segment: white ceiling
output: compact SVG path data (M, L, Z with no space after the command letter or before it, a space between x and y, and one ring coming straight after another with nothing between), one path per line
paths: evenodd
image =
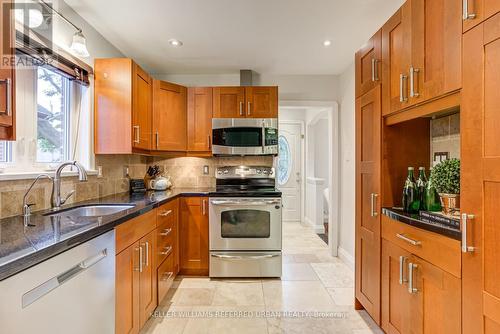
M142 0L64 0L79 14L107 39L126 55L135 59L151 73L200 74L233 73L241 69L252 69L260 73L289 74L339 74L353 61L354 53L400 6L404 0ZM179 48L173 48L167 43L170 38L180 39L185 45ZM325 39L332 40L332 45L326 49L322 44Z

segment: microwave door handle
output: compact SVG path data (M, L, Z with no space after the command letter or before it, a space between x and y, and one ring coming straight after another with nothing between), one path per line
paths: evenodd
M266 133L266 130L264 120L262 123L262 129L261 127L262 135L262 153L265 154L266 141L265 137Z

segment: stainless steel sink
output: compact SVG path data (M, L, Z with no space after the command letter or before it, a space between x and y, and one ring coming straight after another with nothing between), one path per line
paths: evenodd
M135 205L127 204L124 205L120 204L97 204L95 205L90 205L82 206L50 213L46 214L48 216L60 216L83 217L94 217L105 216L114 214L130 209L134 208Z

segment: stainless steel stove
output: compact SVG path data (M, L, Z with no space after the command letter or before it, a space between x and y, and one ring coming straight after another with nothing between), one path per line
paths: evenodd
M257 166L237 166L233 167L219 167L216 171L216 191L210 194L209 206L210 230L210 277L280 277L282 270L282 223L281 192L275 189L275 172L273 168Z

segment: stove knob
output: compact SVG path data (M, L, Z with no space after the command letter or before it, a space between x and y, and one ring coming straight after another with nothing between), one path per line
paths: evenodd
M272 175L274 173L273 170L270 170L269 173L269 175Z
M257 168L257 172L256 170L257 174L261 174L262 172L262 170L258 169Z
M263 173L267 175L268 173L269 175L269 171L268 170L264 170Z
M224 169L224 174L228 174L229 172L230 171L226 169L225 171Z
M222 171L220 170L216 173L219 175L223 174L222 173Z

